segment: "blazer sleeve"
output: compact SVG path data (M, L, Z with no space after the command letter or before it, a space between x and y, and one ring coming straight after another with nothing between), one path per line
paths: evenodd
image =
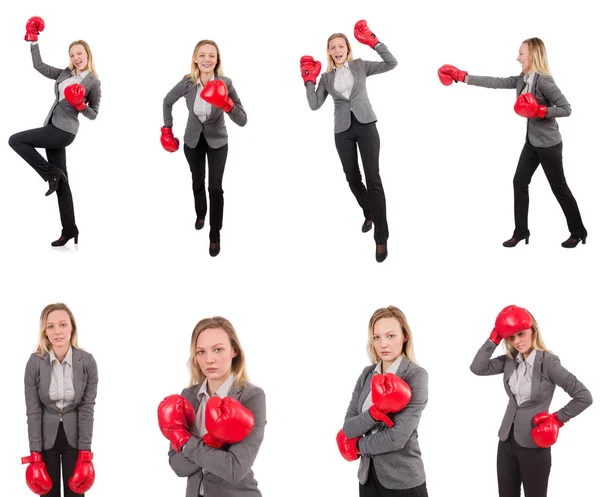
M94 406L97 393L98 375L97 366L95 360L91 354L88 354L88 363L84 365L84 371L87 375L87 381L83 395L82 400L78 406L77 410L78 430L79 435L78 446L78 450L84 450L91 451L91 447L93 431L94 413Z
M172 108L175 103L186 94L186 84L187 77L185 77L171 89L165 97L163 101L163 118L165 127L172 127L173 125Z
M315 91L315 85L311 82L307 82L305 86L306 90L306 94L309 106L311 110L318 110L322 106L326 99L328 95L326 88L325 79L325 75L322 75L319 81L319 83Z
M579 414L592 404L592 397L590 391L572 374L562 366L558 357L549 353L550 360L546 372L551 381L563 389L568 394L573 398L567 404L556 413L561 422L566 422Z
M169 463L172 469L177 476L182 477L187 477L201 470L201 466L198 465L186 458L183 454L183 452L176 452L169 443L169 450L168 454L169 458Z
M38 389L39 367L39 358L36 354L32 354L26 365L24 381L25 387L25 393L26 409L28 430L29 446L31 452L41 452L42 448L42 427L43 405L39 397Z
M497 77L480 76L470 75L469 73L467 84L469 85L495 89L516 89L518 80L520 76L514 76L501 78Z
M182 450L185 457L191 462L200 466L209 472L225 481L230 483L242 481L251 469L263 439L266 422L266 404L265 395L262 389L254 387L250 397L244 404L254 415L254 426L248 437L240 442L229 446L228 450L217 449L207 446L200 438L192 436Z
M419 367L410 377L404 378L411 388L412 394L409 404L401 411L395 414L391 417L394 423L393 427L389 428L385 425L381 430L373 434L369 434L362 438L358 443L358 448L361 454L366 455L373 455L382 454L402 449L418 427L421 415L428 401L428 374L425 369Z
M99 109L101 97L101 85L99 79L95 79L95 83L91 87L88 94L88 104L80 113L90 120L95 120L97 116Z
M361 412L358 405L360 395L364 386L365 381L373 366L368 366L363 371L356 383L349 406L347 410L343 427L344 434L349 438L357 438L367 433L380 423L372 418L368 410Z
M233 108L230 112L226 113L234 123L241 127L245 126L247 123L247 115L243 107L240 99L231 81L228 86L228 94L234 104Z
M31 43L30 47L31 51L33 66L36 70L46 77L50 79L56 80L60 75L63 71L63 69L58 68L45 64L42 60L38 43Z
M397 59L393 56L384 43L380 43L373 49L382 57L382 62L364 61L363 60L367 77L376 74L384 73L393 69L398 65Z
M552 77L545 75L540 75L538 78L537 85L538 89L547 101L547 110L545 118L568 117L571 113L571 107L569 103L555 83Z
M499 374L503 373L506 360L506 355L503 355L490 359L497 345L488 339L481 347L476 354L470 367L471 371L478 376L483 376Z

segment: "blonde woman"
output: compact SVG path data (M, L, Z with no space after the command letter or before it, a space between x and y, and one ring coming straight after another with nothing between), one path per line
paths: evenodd
M26 483L34 493L51 497L61 497L61 466L65 497L74 497L87 491L93 485L95 478L91 449L94 415L94 409L98 379L96 362L91 354L79 348L77 326L71 310L62 302L46 306L41 313L39 343L36 352L31 355L25 370L25 391L30 455L21 461L29 464L26 471Z
M300 61L301 73L305 84L308 103L312 110L318 110L330 94L334 102L334 133L336 146L348 184L364 214L362 232L368 232L375 225L374 235L376 246L376 262L383 262L388 255L387 242L389 234L387 220L385 195L379 171L380 140L376 124L377 118L372 108L367 94L366 77L390 71L397 66L397 61L385 45L381 43L369 28L365 19L355 23L354 34L357 40L375 50L383 61L378 62L353 59L350 43L346 35L339 33L332 34L327 41L327 54L328 66L317 87L316 79L321 69L321 63L308 56L303 56ZM366 181L366 188L363 183L359 166L357 148L360 152Z
M511 238L502 244L506 247L515 247L522 239L528 244L530 234L528 223L529 198L528 187L537 168L541 164L553 192L565 215L571 236L561 244L565 248L575 248L579 242L586 243L587 231L583 224L577 203L567 184L564 174L562 158L562 139L556 118L570 116L572 107L557 86L549 70L545 46L540 38L529 38L521 44L517 60L520 64L522 72L517 76L502 78L469 75L466 71L462 71L451 65L444 65L437 71L442 84L450 85L452 81L490 88L516 89L517 97L514 109L517 114L527 119L526 141L521 154L513 180L515 229Z
M546 497L551 463L550 446L556 443L559 431L563 424L579 414L593 403L591 394L581 382L561 365L559 358L546 348L536 320L526 309L511 304L500 312L490 336L478 351L471 365L471 372L481 376L502 374L504 386L509 400L498 435L497 472L499 493L500 497L518 497L523 486L526 497ZM553 414L548 413L556 384L573 398L569 403ZM502 340L507 353L491 359L492 355Z
M187 477L186 497L236 497L240 495L257 497L261 495L251 469L263 439L266 420L266 408L264 391L248 382L244 353L237 335L231 323L223 317L202 319L195 327L191 337L189 365L191 370L190 385L179 395L171 395L162 401L158 409L158 420L162 433L170 440L169 461L171 467L177 476Z
M46 197L56 192L58 200L62 229L61 236L50 245L55 246L63 246L72 238L77 245L79 232L75 222L72 194L69 184L66 163L66 149L74 140L79 128L79 113L92 121L97 118L101 97L100 84L89 45L83 40L74 41L69 46L70 65L64 69L47 65L42 60L38 43L38 36L45 26L44 21L39 17L32 17L27 22L25 39L31 43L31 53L34 68L44 76L54 81L55 100L45 121L43 127L21 132L13 135L9 139L9 144L49 185ZM47 159L43 158L36 148L45 148Z
M191 70L165 97L163 103L164 125L161 129L161 144L166 151L175 153L179 148L179 139L174 137L173 128L172 106L181 98L185 97L189 114L184 136L184 153L191 169L196 216L195 229L199 230L204 227L207 209L205 178L206 174L206 162L208 158L208 188L210 204L210 237L209 253L213 258L220 253L220 231L222 227L224 202L222 184L228 149L228 136L225 124L224 113L236 124L243 127L247 122L247 116L231 80L223 75L221 65L221 56L217 44L211 40L201 40L196 46L192 54Z
M428 375L426 370L416 364L413 346L413 336L404 313L394 306L376 310L369 322L367 349L371 364L364 369L357 382L347 411L343 428L337 435L338 448L343 457L350 461L361 459L358 475L360 496L426 497L427 493L425 473L420 450L417 431L421 415L428 401Z

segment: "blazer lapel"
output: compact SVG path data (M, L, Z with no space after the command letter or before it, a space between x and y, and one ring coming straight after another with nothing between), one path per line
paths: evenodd
M50 362L50 355L46 354L44 357L40 358L40 365L39 372L40 376L39 383L38 392L41 400L44 405L54 405L49 396L50 383L52 374L52 370Z
M83 355L80 350L72 347L72 371L73 375L74 397L74 404L76 405L80 403L83 395L83 378L84 374L83 367Z
M509 381L517 365L516 361L514 357L513 357L505 362L504 373L504 383L505 389L509 397L513 401L515 401L515 397L511 390L509 385Z
M544 358L545 352L538 350L535 357L532 375L531 395L530 400L535 401L539 393L541 382L542 369L542 365Z
M351 91L350 94L349 100L353 98L357 92L358 90L358 69L355 63L350 61L349 66L350 70L353 76L353 86Z
M403 379L410 365L410 361L407 359L403 357L401 362L396 373L397 376Z
M371 390L371 381L375 373L375 366L373 366L366 378L358 401L358 410L361 411L364 403L367 397Z
M524 80L525 73L521 73L519 76L517 83L517 96L521 95L526 85L525 81Z

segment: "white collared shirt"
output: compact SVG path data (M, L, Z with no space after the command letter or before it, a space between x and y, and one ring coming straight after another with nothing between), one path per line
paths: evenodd
M52 349L49 351L50 364L52 369L49 393L50 399L55 403L56 407L60 410L73 402L75 395L73 383L72 358L72 348L71 345L62 363L58 361Z
M59 101L64 99L64 91L66 87L75 83L80 84L83 79L90 73L90 69L88 69L78 74L77 75L75 70L71 71L71 77L59 83L58 89L59 97Z
M527 93L531 93L531 88L533 81L534 77L536 73L535 71L532 71L530 75L526 73L523 77L523 79L526 83L521 95Z
M535 348L529 355L526 360L523 359L523 355L519 353L516 358L518 364L509 379L509 387L515 398L517 405L519 405L531 399L532 376L536 352Z
M345 98L349 99L354 83L354 77L349 67L348 60L341 67L334 69L335 73L334 86L335 90L342 94Z
M210 104L201 98L200 94L204 87L199 79L198 84L198 89L194 103L194 107L193 109L194 113L198 118L200 122L204 123L210 114L212 109ZM209 81L215 80L214 73L213 74Z

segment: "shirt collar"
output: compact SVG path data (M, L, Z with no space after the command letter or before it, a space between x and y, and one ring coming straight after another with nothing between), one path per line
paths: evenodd
M402 361L402 356L400 356L387 368L386 373L389 373L396 374ZM377 373L381 373L382 371L382 361L379 361L376 366L374 372Z
M198 85L202 88L204 88L204 85L202 83L200 77L198 80ZM215 79L215 74L213 71L213 74L209 80L210 81L216 80Z
M519 364L524 363L524 362L531 366L535 365L534 364L536 354L536 350L534 349L529 355L527 359L525 360L524 361L522 353L518 353L516 359Z
M217 390L213 395L222 398L227 396L235 378L232 372L225 381ZM198 392L197 397L200 401L204 395L209 396L207 388L208 387L207 383L207 379L205 378Z
M342 68L349 69L349 62L347 61L346 60L342 66ZM336 71L340 68L335 67L334 70Z
M78 74L77 75L76 70L72 70L70 74L74 77L80 78L82 80L90 73L90 69L88 69L84 71Z
M523 79L525 82L526 83L532 83L535 75L537 73L534 71L532 71L531 74L524 73Z
M69 348L65 357L62 363L63 364L67 364L72 367L72 348L70 345ZM49 355L50 359L50 364L53 364L54 361L57 360L55 355L53 351L53 349L50 349Z

